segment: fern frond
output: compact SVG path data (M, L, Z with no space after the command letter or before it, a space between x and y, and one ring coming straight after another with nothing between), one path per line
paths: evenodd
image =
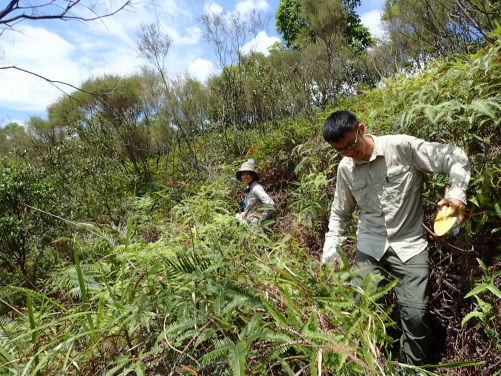
M233 342L228 337L222 338L224 339L214 341L214 350L207 354L206 354L199 359L199 363L203 366L205 366L220 359L227 354L230 348L235 346Z
M284 327L289 325L289 323L285 316L271 305L267 302L263 300L262 303L270 314L271 314L279 326L284 326Z
M229 347L228 352L228 360L234 376L245 376L246 372L246 359L248 351L247 347L244 342L239 342L234 346Z
M204 329L200 334L199 332L198 338L193 347L195 349L202 343L208 340L212 337L217 333L217 331L211 328L206 328L208 329Z
M165 329L158 337L162 337L166 335L171 336L176 336L182 334L187 330L195 327L195 326L198 322L198 321L192 318L188 318L190 319L181 319L174 322Z
M496 119L499 115L499 111L501 110L501 103L496 103L498 102L483 99L481 100L473 100L469 106L470 111L479 113L487 117L492 119Z

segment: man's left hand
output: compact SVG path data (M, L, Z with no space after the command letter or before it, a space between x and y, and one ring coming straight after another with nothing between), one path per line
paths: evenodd
M437 205L440 209L441 210L443 206L448 206L452 209L449 215L455 215L453 214L458 213L458 219L460 224L463 222L464 216L463 214L466 209L466 205L461 201L457 199L449 198L445 198L443 199L437 203Z

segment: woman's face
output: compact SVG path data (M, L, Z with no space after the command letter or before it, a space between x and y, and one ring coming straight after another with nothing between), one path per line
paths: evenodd
M253 182L253 180L254 176L252 172L248 171L245 171L241 172L241 178L242 182L248 186Z

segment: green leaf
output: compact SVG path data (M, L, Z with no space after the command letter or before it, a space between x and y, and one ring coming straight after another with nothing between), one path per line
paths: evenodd
M289 322L285 316L279 311L272 306L272 305L267 302L263 300L262 303L269 312L273 317L280 327L281 326L288 326Z
M466 361L462 362L456 362L443 364L435 365L426 365L418 367L416 368L445 368L462 367L466 367L470 366L481 365L486 363L486 361Z
M144 366L141 362L137 362L134 366L134 371L135 371L137 376L145 376L145 370Z
M87 313L88 322L91 330L93 332L95 327L94 326L92 315L90 312L90 306L85 285L84 278L79 259L78 251L76 243L74 245L74 255L75 265L77 272L79 285L81 293L82 301L84 304L84 308ZM95 340L97 341L98 337L97 333L94 333Z
M499 204L500 203L495 203L494 206L495 211L499 218L500 217L501 219L501 208Z
M36 323L35 323L33 307L32 302L31 295L30 291L26 291L27 300L28 312L29 317L30 327L32 331L32 339L33 347L36 352L37 348L37 342L38 332L34 329L36 329ZM35 355L34 360L34 365L37 370L36 372L36 376L40 376L40 371L38 368L39 364L38 365L39 362L38 355Z
M475 288L466 295L465 294L465 298L467 298L480 293L488 289L488 285L486 284L480 284L476 286L475 287Z
M487 287L489 291L490 291L499 298L501 298L501 291L493 284L489 284Z
M490 274L487 268L483 262L478 258L477 257L477 261L481 267L483 271L485 276L490 276Z
M499 341L499 336L498 336L496 331L490 328L486 327L484 329L487 335L489 340L493 345L497 345L497 344Z
M486 314L489 313L492 308L492 305L486 302L485 302L477 296L475 294L475 297L480 308L481 308L482 312Z
M245 376L246 372L246 364L247 348L244 342L239 342L234 346L229 348L228 351L229 364L233 371L233 375L238 376Z
M476 197L471 197L470 196L469 201L478 207L480 207L480 203L479 205L477 198L476 200Z
M12 360L12 356L4 349L1 346L0 349L0 355L4 357L5 361L8 362Z
M98 331L101 327L101 322L103 314L103 310L105 301L105 297L103 293L102 292L99 296L99 300L97 313L96 324L96 329L98 329Z

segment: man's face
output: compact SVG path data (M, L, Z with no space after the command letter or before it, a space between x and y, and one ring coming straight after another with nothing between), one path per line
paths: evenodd
M340 155L344 157L348 157L352 158L356 160L361 160L364 156L366 149L366 143L363 135L365 130L361 124L357 130L349 133L346 133L344 137L337 142L333 142L329 141L329 143Z
M254 176L252 172L247 171L243 171L242 173L241 171L241 179L244 184L249 185L252 183L253 179Z

